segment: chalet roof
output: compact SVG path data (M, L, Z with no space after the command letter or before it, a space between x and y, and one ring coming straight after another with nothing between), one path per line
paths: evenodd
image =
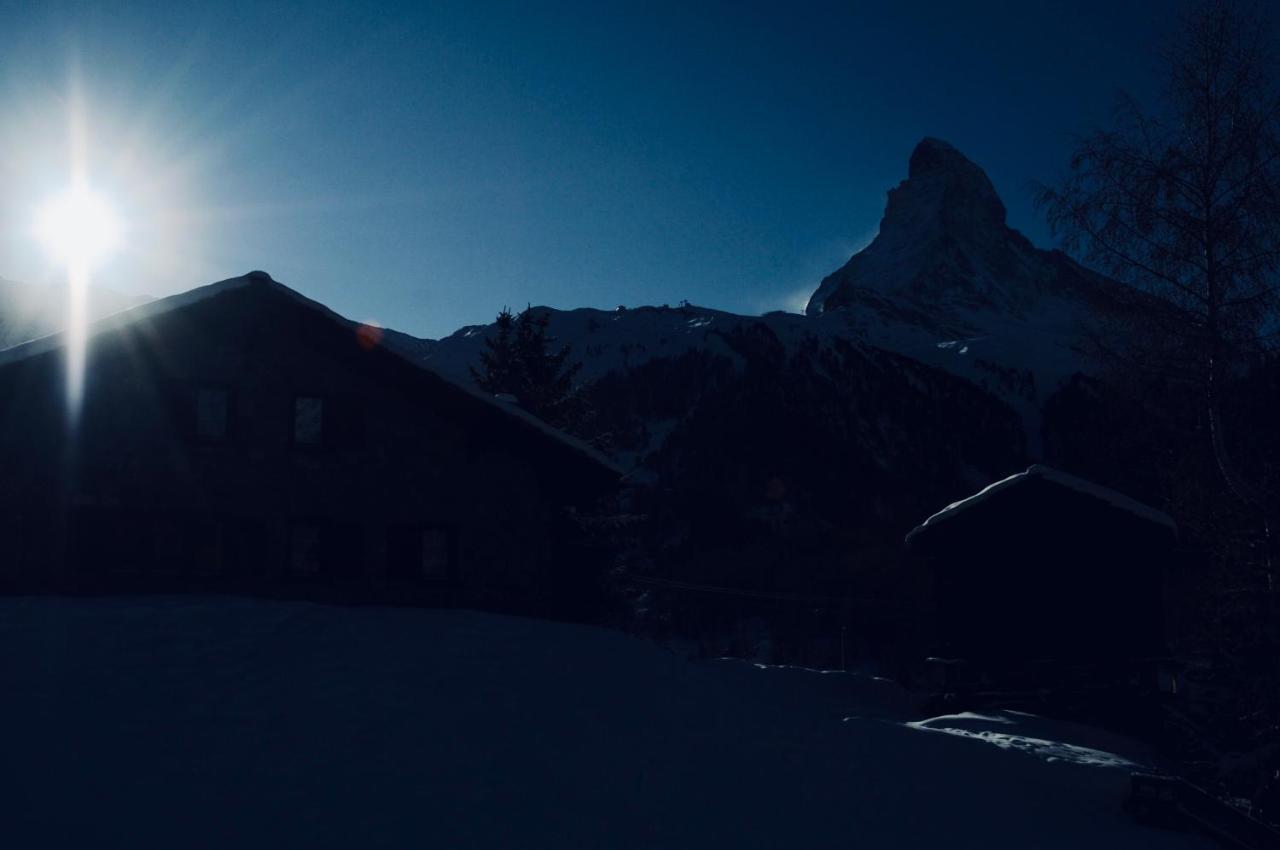
M360 324L338 314L329 308L276 281L265 271L251 271L245 275L194 288L184 292L150 301L104 317L89 324L86 335L90 338L116 331L142 320L154 318L202 302L221 294L253 286L267 287L276 292L346 328L355 330ZM476 388L455 380L391 346L383 345L383 350L470 397L477 403L497 411L518 425L539 433L595 464L620 477L624 471L592 446L545 423L511 402L494 398ZM0 368L62 348L68 339L66 329L0 351Z
M1037 480L1046 482L1098 500L1143 520L1163 526L1176 533L1176 524L1168 515L1116 491L1078 477L1041 465L1032 465L1026 470L993 483L973 495L953 503L934 514L909 532L905 539L908 544L925 532L1006 490Z

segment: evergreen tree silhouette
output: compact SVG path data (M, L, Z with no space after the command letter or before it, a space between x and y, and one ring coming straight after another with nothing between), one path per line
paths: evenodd
M537 314L530 307L515 316L505 307L495 319L495 332L487 339L480 357L480 368L472 367L471 372L478 385L494 395L511 395L523 409L554 426L572 432L580 430L585 407L573 383L582 364L570 361L571 348L567 345L556 348L554 339L548 333L549 316L545 313Z

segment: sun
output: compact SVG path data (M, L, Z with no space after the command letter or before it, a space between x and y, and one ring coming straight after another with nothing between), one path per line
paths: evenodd
M55 260L71 266L86 267L102 261L119 246L121 231L120 221L108 203L88 188L77 187L50 201L39 211L36 227L37 236Z

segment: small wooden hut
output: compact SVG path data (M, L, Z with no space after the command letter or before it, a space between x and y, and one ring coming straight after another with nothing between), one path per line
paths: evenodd
M937 655L992 665L1026 666L1033 663L1048 662L1132 669L1136 661L1156 658L1165 653L1163 588L1165 573L1175 554L1176 526L1169 516L1113 490L1044 466L1029 467L937 512L906 535L909 551L931 572L937 592L933 642Z

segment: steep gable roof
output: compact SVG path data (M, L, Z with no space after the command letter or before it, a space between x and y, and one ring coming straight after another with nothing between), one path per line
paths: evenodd
M88 324L86 335L91 338L120 330L143 320L154 318L201 303L219 295L255 286L267 288L292 300L301 307L319 314L341 327L355 331L360 324L344 317L327 307L276 281L264 271L252 271L242 276L228 279L148 302L108 316ZM619 478L624 474L620 468L592 446L547 424L512 403L493 398L476 388L451 379L422 362L407 356L393 346L384 346L382 350L417 369L423 376L502 416L513 425L568 450L586 461ZM67 343L69 332L65 329L0 351L0 368L63 348Z
M973 495L948 505L911 530L905 540L909 545L921 535L935 528L940 524L962 514L973 507L986 502L1004 492L1032 481L1043 481L1099 501L1142 520L1165 527L1176 535L1177 529L1173 519L1163 512L1139 502L1117 491L1043 465L1032 465L1026 470L993 483Z

